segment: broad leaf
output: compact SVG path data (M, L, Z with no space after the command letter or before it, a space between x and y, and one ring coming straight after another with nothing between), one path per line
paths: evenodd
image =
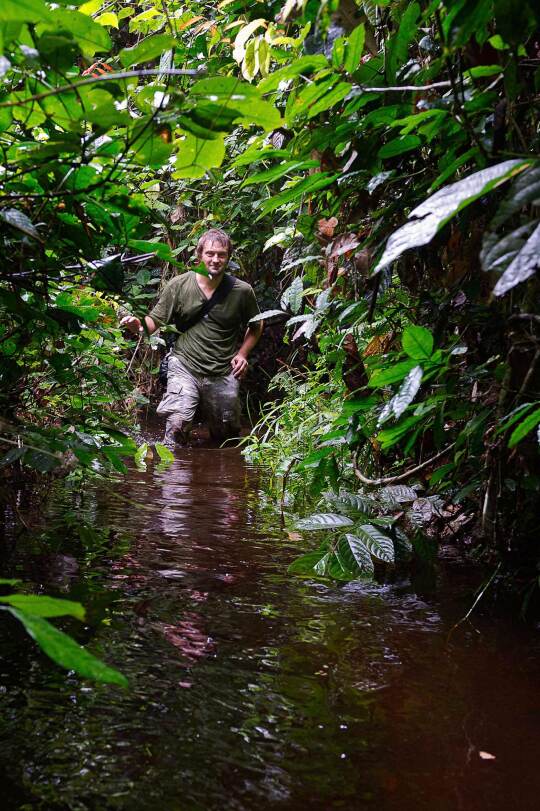
M412 488L405 485L393 485L384 487L380 492L381 498L385 501L401 503L405 503L415 501L418 497L417 492Z
M326 553L321 551L316 551L307 553L296 559L290 564L287 570L289 574L306 575L315 575L315 568L320 562L322 558L326 556Z
M378 529L371 524L365 524L355 528L355 533L365 545L369 552L375 557L383 561L390 563L394 562L394 548L392 540Z
M525 438L540 422L540 407L525 417L521 423L519 423L512 433L508 442L508 447L512 448Z
M184 178L198 178L203 176L208 169L220 166L225 154L225 147L223 136L210 140L198 138L188 131L180 143L174 167L173 178L177 179Z
M11 208L0 211L0 218L6 223L14 228L35 239L41 240L39 232L27 215L17 209Z
M316 173L300 181L280 194L273 196L259 205L261 213L256 220L280 207L301 197L306 194L311 194L324 188L332 184L337 179L338 175L324 172L322 173Z
M281 317L286 317L287 313L281 310L268 310L258 314L250 319L249 323L255 323L264 320L268 320L272 318Z
M15 594L7 596L0 597L0 602L5 603L28 614L44 617L57 617L69 615L81 620L85 619L85 609L80 603L64 599L59 599L47 596L19 594Z
M344 537L356 564L361 572L372 575L374 571L374 566L370 551L365 542L358 535L346 533Z
M330 530L352 525L353 521L349 517L334 513L316 513L304 519L299 520L296 525L299 529L310 530Z
M125 687L129 686L126 677L116 670L108 666L92 655L84 648L80 646L70 637L56 628L44 619L13 608L9 610L23 625L30 636L34 639L45 654L58 664L68 670L73 670L83 677L92 679L99 682L115 684Z
M518 284L524 281L533 275L540 266L540 223L534 231L525 244L507 268L497 283L493 291L495 296L499 296L503 295Z
M415 359L412 359L397 363L388 368L376 369L371 376L368 383L369 387L375 388L384 387L404 379L413 368L417 365Z
M328 66L328 60L322 55L307 55L295 60L289 65L274 72L259 83L258 88L262 94L276 89L280 83L288 80L301 74L305 75Z
M362 23L354 29L349 35L345 47L345 56L343 66L348 73L353 73L358 67L363 53L365 37L365 27Z
M284 309L289 307L294 314L298 314L302 305L303 289L302 276L297 276L283 294L280 301L281 305Z
M160 443L155 443L155 447L162 464L169 464L175 461L175 457L173 452L168 448L164 445Z
M396 395L386 404L381 413L378 420L379 425L386 421L392 414L398 419L413 401L421 385L423 374L423 369L419 366L415 366L408 374Z
M153 60L161 56L163 52L171 48L175 45L175 40L170 34L159 34L147 38L133 47L125 48L119 52L119 58L122 64L125 68Z
M420 326L413 325L408 327L403 331L402 342L402 347L408 356L416 360L427 360L432 356L434 342L432 333L427 329Z
M389 266L406 251L429 243L438 231L446 225L452 217L465 207L532 165L530 160L509 160L475 173L464 179L442 189L414 209L409 216L409 222L396 231L388 240L384 253L374 271L376 273Z

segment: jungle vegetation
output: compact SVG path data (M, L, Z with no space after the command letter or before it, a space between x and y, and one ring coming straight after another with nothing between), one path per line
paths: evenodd
M376 567L411 558L431 559L439 543L459 541L506 572L526 603L537 596L540 411L540 131L540 10L534 0L280 0L271 3L98 0L2 0L0 7L0 234L4 255L0 271L0 465L6 506L20 477L124 475L126 456L146 457L134 439L138 407L152 396L163 338L135 345L118 330L119 313L144 314L162 282L189 266L196 238L208 225L222 225L233 234L238 271L258 287L268 324L280 324L284 337L268 401L243 452L271 471L273 491L302 540L290 573L339 580L373 576ZM122 677L94 660L45 619L64 614L82 617L80 605L33 594L7 580L16 592L0 599L57 662L89 676L122 682Z

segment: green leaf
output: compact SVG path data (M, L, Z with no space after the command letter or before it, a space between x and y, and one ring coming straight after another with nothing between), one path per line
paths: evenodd
M371 524L365 524L355 528L355 533L373 556L385 562L391 563L395 560L394 548L392 540L377 528Z
M0 585L16 586L20 584L22 582L20 579L14 578L0 578Z
M512 433L508 442L508 447L512 448L525 438L540 422L540 408L539 408L527 415L523 421L519 423Z
M432 333L426 328L419 326L411 325L404 330L402 338L402 347L408 356L416 360L427 360L432 356L434 342Z
M146 466L145 462L149 449L149 445L145 441L139 448L135 454L134 459L135 463L139 469L145 470Z
M85 620L85 609L80 603L64 599L59 599L47 596L35 595L16 594L8 596L0 597L0 602L5 603L28 614L44 617L56 617L69 615L81 620Z
M346 533L345 538L349 549L359 570L365 574L372 575L374 571L374 566L370 551L364 540L360 537L358 535Z
M282 123L279 111L269 102L262 99L259 91L256 87L230 76L224 76L197 81L190 91L190 99L199 100L216 104L223 110L231 110L235 113L234 121L245 126L256 125L261 127L266 131L278 128Z
M60 9L56 9L53 13L53 17L52 22L55 30L64 29L69 30L85 55L92 56L98 51L105 52L110 52L112 45L110 37L107 31L90 17L77 11Z
M320 70L328 66L328 62L325 56L321 55L306 55L295 60L290 64L272 73L266 77L259 83L258 88L261 93L266 93L276 89L280 83L288 80L302 74L306 75L314 71Z
M352 525L353 521L349 517L334 513L316 513L304 519L299 520L296 525L299 529L310 530L329 530Z
M385 44L386 77L389 84L393 84L397 74L398 68L407 62L408 48L418 29L418 19L421 11L420 6L416 1L412 3L407 3L403 12L399 16L399 22L396 31Z
M320 551L316 551L307 553L295 559L289 566L287 570L288 574L307 575L315 575L315 568L326 554Z
M531 160L509 160L480 171L442 189L411 211L408 222L394 233L389 239L384 252L374 271L376 273L389 266L406 251L429 243L438 231L447 224L452 217L465 207L532 165Z
M380 148L378 152L378 157L382 159L390 158L414 149L421 145L421 140L418 136L412 135L406 135L390 141Z
M160 459L162 463L171 463L175 461L175 457L171 450L164 445L160 443L155 443L155 447Z
M52 19L52 13L46 4L41 0L1 0L0 5L0 21L5 22L27 22L31 23L48 22Z
M388 368L381 368L374 371L369 380L368 386L372 388L379 388L388 386L390 384L403 380L410 371L417 365L414 359L397 363Z
M339 175L326 173L316 173L300 181L280 194L274 196L260 204L261 213L257 219L284 205L301 197L305 194L311 194L324 188L330 185L336 180Z
M418 422L425 418L421 415L417 415L403 419L396 425L391 428L384 429L377 434L376 439L380 442L382 450L386 450L393 446L403 438L410 430L416 426Z
M264 171L250 175L242 182L242 187L259 183L269 183L282 177L287 174L311 168L315 168L320 166L320 161L316 160L303 160L301 161L287 161Z
M352 74L357 69L364 49L365 33L365 28L364 24L360 24L349 34L345 48L345 58L343 64L344 67L347 72Z
M56 628L44 619L13 608L9 610L23 625L28 633L37 643L44 653L56 663L68 670L73 670L83 677L92 679L99 682L115 684L125 687L129 686L127 679L118 671L108 666L92 655L84 648L80 646L70 637Z
M161 56L163 52L174 47L176 40L170 34L158 34L146 38L136 45L132 47L122 49L118 54L121 64L125 68L131 67L138 64L154 60Z
M174 166L173 179L186 178L198 178L203 176L208 169L220 166L225 155L225 147L223 136L210 140L198 138L188 131L180 143Z

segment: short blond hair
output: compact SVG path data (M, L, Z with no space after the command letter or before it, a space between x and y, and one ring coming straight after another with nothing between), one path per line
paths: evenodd
M232 251L232 244L229 236L222 229L214 228L206 231L201 235L198 241L196 250L198 256L201 256L205 243L209 241L214 241L226 247L229 258Z

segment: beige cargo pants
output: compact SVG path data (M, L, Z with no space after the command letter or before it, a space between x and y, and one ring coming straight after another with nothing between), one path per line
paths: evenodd
M239 382L232 374L222 377L215 377L193 374L175 355L171 354L169 358L167 382L167 389L157 408L157 413L167 416L164 443L171 449L178 443L185 443L188 439L197 407L201 405L203 417L209 428L213 440L222 441L239 435L241 425L239 395Z

